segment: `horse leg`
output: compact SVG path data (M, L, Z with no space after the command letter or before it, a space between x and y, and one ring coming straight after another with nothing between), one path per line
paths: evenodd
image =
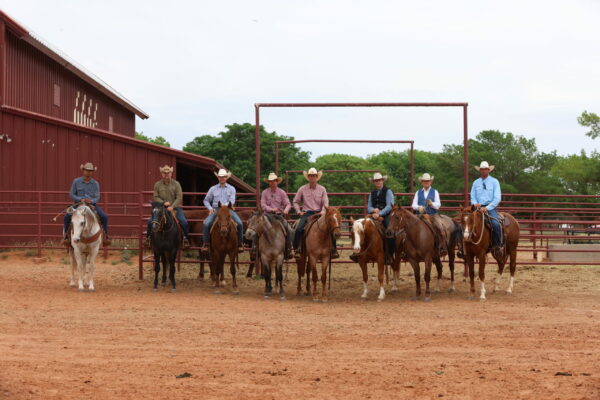
M307 275L308 273L312 274L313 285L312 289L312 293L313 301L318 302L319 300L317 292L317 283L318 279L317 266L317 261L315 257L309 254L308 259L308 268ZM307 277L307 292L309 289L309 282L311 280Z
M510 276L509 283L507 289L505 293L508 295L511 295L513 291L513 288L516 270L517 252L517 243L512 243L509 248L510 260Z
M255 267L260 261L258 255L253 263L249 263L248 270L246 276L247 278L251 279L253 275L253 271ZM256 268L257 270L259 269L257 268Z
M485 278L485 271L486 257L485 252L484 254L480 254L479 259L479 270L480 288L481 292L480 293L480 301L485 301L486 299Z
M261 256L263 272L263 277L265 281L265 285L264 298L267 299L269 298L272 292L271 274L272 266L272 262L266 260L262 260L262 254Z
M198 277L199 280L204 280L205 272L204 262L202 261L199 262L200 265Z
M305 260L306 280L306 287L305 296L309 296L311 293L311 277L312 271L309 260L308 256L306 256Z
M431 299L430 285L431 275L432 260L431 258L427 258L426 260L425 258L425 268L424 277L426 286L425 293L425 297L424 301L428 303Z
M469 255L465 254L465 268L468 268L469 277L470 281L470 290L468 298L468 300L472 300L473 299L475 294L474 275L474 255L470 254Z
M84 258L80 250L78 249L74 249L78 272L78 288L79 292L84 290L83 280L84 268L85 268L84 263L83 265L85 259Z
M359 264L362 272L363 280L363 292L361 296L362 299L366 300L368 297L368 267L366 262L360 260Z
M161 258L163 267L162 276L162 287L166 287L167 275L167 271L169 267L169 260L167 257L171 258L170 257L170 250L169 252L163 253L160 258Z
M173 253L169 255L169 279L171 286L171 292L175 292L176 290L175 273L176 263L177 251L174 252L171 252Z
M419 262L411 260L409 261L413 269L413 272L415 280L416 288L416 292L415 296L412 300L419 300L421 295L420 271L420 269Z
M396 257L392 265L393 275L393 285L391 289L391 292L398 292L399 290L398 285L400 269L400 261L399 257Z
M503 257L498 258L494 257L495 258L498 265L498 269L496 279L495 277L494 284L493 293L499 291L499 287L501 279L506 262L508 258L508 252L507 252L501 256Z
M305 272L305 264L304 259L301 259L296 262L297 268L298 281L297 284L297 295L299 296L301 293L302 287L301 289L302 283L302 277L304 276Z
M435 264L437 273L437 277L436 286L434 290L434 293L439 293L441 292L442 274L442 265L441 261L439 257L437 257L433 259L433 263Z
M380 302L384 300L385 298L384 279L384 275L385 265L383 255L380 255L380 256L377 263L378 263L378 278L380 286L378 299L376 299Z
M329 253L328 255L322 258L321 257L322 275L321 273L322 290L321 301L324 303L328 302L328 298L327 275L327 270L330 262L330 258ZM316 287L316 279L314 279L315 285ZM316 261L315 263L315 271L316 269ZM316 274L315 272L315 276L316 278Z
M71 264L70 283L70 287L75 287L75 280L74 278L75 270L77 267L77 261L75 257L74 249L70 247L69 251L71 259Z
M283 256L280 255L277 259L276 262L276 284L279 288L280 301L281 300L285 300L285 295L283 283Z
M455 256L454 247L452 247L452 250L449 249L448 257L449 261L449 266L451 277L451 286L448 292L454 292L455 290L455 277L454 272L455 266L454 261L455 263Z
M154 279L154 283L153 290L155 291L157 290L158 282L158 276L160 272L160 256L159 254L155 252L154 255L154 273L155 271Z
M95 248L90 250L90 254L88 256L88 266L89 264L88 273L88 291L93 292L95 291L94 284L94 282L95 260L99 250L99 245Z
M238 256L237 249L237 245L235 251L230 253L229 255L230 263L230 272L232 276L232 288L234 296L239 294L238 285L237 287L236 272L237 272L236 267L236 261Z

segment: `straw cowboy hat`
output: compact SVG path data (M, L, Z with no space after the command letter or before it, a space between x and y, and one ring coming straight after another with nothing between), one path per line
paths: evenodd
M474 166L474 168L478 171L481 169L489 169L491 173L494 170L495 166L496 165L489 165L487 161L482 161L479 166Z
M372 182L378 180L382 180L387 181L388 177L383 175L379 172L375 172L377 173L374 173L373 177L368 179Z
M173 168L172 166L164 165L166 166L159 167L160 172L163 173L171 173L173 172Z
M279 185L281 183L283 179L282 177L278 177L275 173L271 172L268 176L268 178L265 178L263 181L267 183L271 181L275 181L276 180Z
M232 174L228 171L224 169L219 169L219 171L214 173L216 177L225 177L228 179L230 178Z
M97 169L98 168L91 163L92 162L88 162L84 164L81 164L80 166L80 170L96 171Z
M434 176L429 174L430 173L425 173L419 177L419 181L432 181L434 180Z
M308 176L311 175L317 175L317 181L321 179L323 172L324 171L317 171L314 167L312 168L311 168L307 171L303 171L304 178L305 177L308 181Z

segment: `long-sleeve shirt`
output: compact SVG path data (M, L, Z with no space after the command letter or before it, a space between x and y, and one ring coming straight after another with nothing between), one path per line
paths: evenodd
M470 197L470 201L472 205L477 204L485 205L488 210L494 210L501 203L501 191L499 181L491 176L489 176L485 179L479 178L473 182Z
M100 188L99 183L92 178L86 183L83 177L79 177L73 180L70 192L70 198L76 203L80 202L84 198L90 199L94 204L100 201Z
M386 205L383 209L379 210L379 214L380 216L384 216L391 212L394 202L394 195L392 190L388 190L386 194ZM372 207L372 193L370 193L369 196L368 201L368 205L367 209L368 213L373 213L374 207Z
M440 198L439 193L436 189L435 194L432 206L430 206L436 210L438 210L441 206L441 202ZM419 207L418 200L418 194L421 189L416 192L415 193L412 204L412 208L417 211ZM429 193L432 188L430 186L430 188L426 190L423 188L424 193L424 197L426 200L429 194Z
M165 183L162 179L155 183L154 188L154 200L161 202L169 202L171 207L176 208L181 206L182 204L183 197L181 185L175 179L170 179L169 183Z
M312 211L324 213L325 211L325 207L329 206L327 191L323 186L316 184L315 188L311 188L309 183L299 189L293 200L294 208L298 214L302 211ZM299 204L302 203L302 206Z
M219 201L223 205L231 204L233 206L236 200L236 189L231 185L226 183L222 186L219 184L212 186L205 197L203 203L206 208L210 211L212 209L218 208Z
M286 214L290 211L291 205L288 197L286 193L282 189L277 187L274 191L269 187L262 192L261 199L261 205L263 210L267 212L281 212Z

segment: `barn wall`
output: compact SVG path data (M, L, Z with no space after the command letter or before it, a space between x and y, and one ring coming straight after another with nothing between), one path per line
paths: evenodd
M21 109L99 129L113 132L133 137L135 132L135 115L51 59L23 40L18 38L8 31L6 35L6 95L5 104Z

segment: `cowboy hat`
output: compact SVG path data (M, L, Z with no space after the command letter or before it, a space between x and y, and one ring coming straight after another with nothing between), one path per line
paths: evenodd
M166 165L162 167L159 167L159 171L162 173L172 173L173 171L173 167L171 166Z
M388 177L383 175L379 172L375 172L377 173L374 173L373 178L369 178L370 181L372 182L376 180L382 180L386 181L388 178Z
M479 166L474 166L474 168L478 171L481 169L489 169L491 173L494 170L495 166L496 165L489 165L487 161L482 161Z
M228 171L222 168L218 170L220 171L213 173L218 177L225 177L228 179L230 178L232 174Z
M434 180L434 176L429 174L430 173L424 173L419 177L419 181L432 181Z
M91 163L92 162L88 162L84 164L81 164L80 166L80 170L96 171L97 169L98 168Z
M307 171L303 171L304 178L305 177L308 181L308 176L311 175L317 175L317 181L320 180L321 177L323 173L323 171L318 171L313 167Z
M283 179L282 177L278 177L275 173L271 172L268 176L268 178L265 178L263 181L267 183L271 181L275 181L276 180L279 185L281 183Z

